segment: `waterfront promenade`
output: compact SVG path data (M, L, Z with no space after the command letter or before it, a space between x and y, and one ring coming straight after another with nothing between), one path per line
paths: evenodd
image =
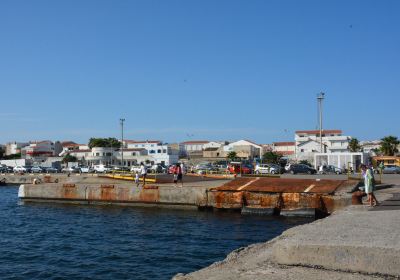
M198 271L185 275L177 275L173 280L206 279L241 279L245 280L272 279L398 279L400 275L400 212L399 207L400 177L390 177L396 185L376 192L379 201L383 201L382 206L373 208L364 205L356 206L349 206L324 219L305 225L291 228L278 237L266 243L255 244L248 247L239 249L229 254L225 260Z

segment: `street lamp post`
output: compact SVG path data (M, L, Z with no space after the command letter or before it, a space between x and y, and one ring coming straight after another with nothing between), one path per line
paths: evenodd
M125 119L124 118L120 118L121 132L121 164L122 168L124 166L123 155L123 150L124 142L123 144L124 139L123 137L124 135L124 131L123 131Z
M324 97L325 93L321 92L317 97L318 102L319 116L319 126L320 134L320 152L323 153L322 133L322 102L324 99Z

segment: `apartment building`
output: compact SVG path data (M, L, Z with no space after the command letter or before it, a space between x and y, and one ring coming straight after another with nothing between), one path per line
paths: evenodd
M300 130L295 132L295 151L297 160L307 160L313 162L315 153L339 153L348 152L348 145L351 137L342 135L342 130L322 130L322 142L321 144L320 131L318 130Z

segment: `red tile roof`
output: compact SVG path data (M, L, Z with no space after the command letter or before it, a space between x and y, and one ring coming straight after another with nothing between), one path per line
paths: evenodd
M273 145L276 146L294 146L295 144L295 142L274 142Z
M78 146L80 145L76 143L71 141L66 141L61 143L62 147L67 147Z
M301 130L294 132L297 134L314 134L319 135L320 131L318 130ZM322 130L322 133L325 134L342 134L342 130Z

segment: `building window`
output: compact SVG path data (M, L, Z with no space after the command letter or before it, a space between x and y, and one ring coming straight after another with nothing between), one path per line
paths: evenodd
M157 152L158 153L162 153L162 150L158 149Z
M136 156L136 152L132 152L132 156Z
M96 153L96 156L100 156L100 153Z
M165 149L164 148L163 153L167 153L167 150Z
M150 150L149 153L151 154L155 154L155 150Z
M301 152L304 152L304 149L301 149Z

